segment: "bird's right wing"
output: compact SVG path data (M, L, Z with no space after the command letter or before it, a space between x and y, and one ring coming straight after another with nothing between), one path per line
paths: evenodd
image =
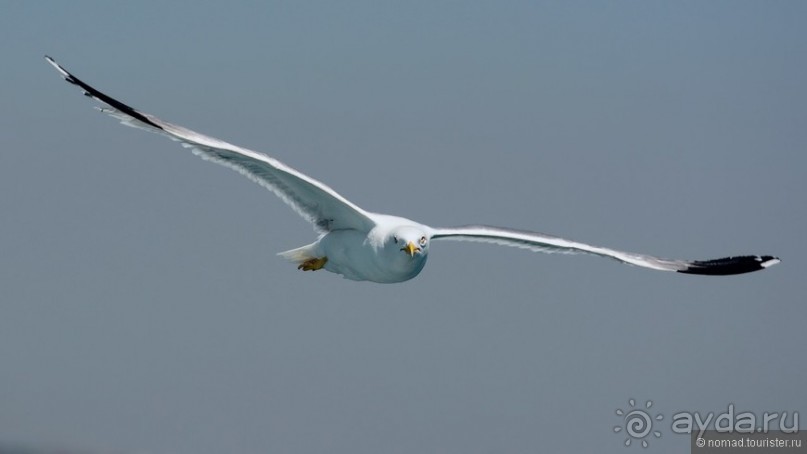
M108 107L98 108L103 112L120 119L123 124L161 134L182 144L204 159L230 167L273 192L303 217L314 224L316 230L323 232L338 229L354 229L366 232L372 229L375 225L371 215L346 199L324 184L287 166L279 161L263 154L234 145L161 120L149 114L141 112L101 92L72 75L47 55L46 60L53 65L66 81L83 89L85 95L103 103Z
M540 233L486 226L464 226L464 227L432 229L431 239L442 239L484 242L523 248L539 252L574 254L579 253L592 254L615 259L621 262L655 270L672 271L689 274L714 275L727 275L740 274L764 269L780 262L778 258L771 256L736 256L711 260L693 261L663 259L648 255L619 251L590 245Z

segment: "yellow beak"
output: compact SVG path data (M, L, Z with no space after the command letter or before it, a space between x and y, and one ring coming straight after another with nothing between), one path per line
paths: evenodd
M404 248L401 248L401 250L406 251L412 258L415 254L415 252L420 251L420 248L416 246L412 241L408 242Z

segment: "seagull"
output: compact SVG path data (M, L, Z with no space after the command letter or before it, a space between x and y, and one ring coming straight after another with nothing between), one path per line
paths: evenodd
M323 183L290 167L271 157L170 123L131 107L103 93L77 78L49 57L44 57L66 81L82 89L85 95L103 104L99 110L120 120L123 124L163 135L179 143L199 157L231 168L271 191L313 225L318 237L316 242L278 254L298 265L298 269L305 271L326 270L351 280L384 283L404 282L417 276L425 266L432 240L455 240L491 243L547 253L588 254L610 258L626 264L657 270L699 275L734 275L765 269L780 262L779 258L768 255L746 255L707 260L672 260L600 247L531 231L480 225L445 228L435 228L401 217L365 211Z

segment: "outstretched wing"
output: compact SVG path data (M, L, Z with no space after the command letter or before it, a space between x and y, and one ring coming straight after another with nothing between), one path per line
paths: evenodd
M46 60L57 69L66 81L83 89L85 95L104 103L107 107L98 108L103 112L120 119L123 124L143 129L164 135L190 149L202 158L230 167L273 192L303 217L314 224L316 230L323 232L339 229L355 229L366 232L374 227L375 223L369 214L340 195L328 186L289 167L277 160L263 154L236 146L228 143L161 120L149 114L141 112L97 90L71 74L51 58L46 56Z
M584 253L607 257L626 263L642 267L665 271L673 271L690 274L713 275L729 275L740 274L764 269L780 262L778 258L771 256L739 256L699 261L669 260L646 255L620 251L594 246L540 233L486 226L466 226L454 228L432 229L432 239L443 239L485 242L527 249L540 252L573 254Z

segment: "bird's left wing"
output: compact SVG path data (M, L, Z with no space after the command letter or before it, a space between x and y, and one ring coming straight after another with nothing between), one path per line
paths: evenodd
M52 59L46 56L46 60L57 69L66 81L79 87L84 90L84 94L105 104L100 110L117 118L124 124L164 135L190 149L202 158L227 166L243 174L252 180L272 191L304 218L313 223L317 230L323 232L338 229L355 229L366 232L372 229L375 225L371 215L346 199L324 184L287 166L279 161L263 154L234 145L161 120L149 114L141 112L101 92L75 77Z
M527 249L540 252L573 254L578 253L586 253L615 259L621 262L655 270L672 271L689 274L714 275L727 275L740 274L764 269L780 262L778 258L771 256L756 256L750 255L729 257L711 260L693 261L663 259L647 255L620 251L590 245L540 233L486 226L463 226L465 227L433 229L431 238L485 242Z

